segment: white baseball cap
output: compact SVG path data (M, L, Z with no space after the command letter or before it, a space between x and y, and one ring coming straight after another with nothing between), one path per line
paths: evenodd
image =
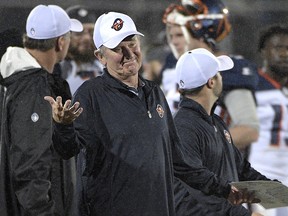
M81 32L83 29L81 22L75 19L70 19L66 12L60 7L56 5L38 5L31 11L27 19L26 26L26 33L29 38L38 39L48 39L58 37L70 31Z
M109 12L104 14L103 14L97 19L95 24L93 38L96 48L98 49L103 45L108 48L112 49L116 47L120 42L128 36L137 34L138 35L144 36L142 33L138 32L134 23L132 19L128 16L124 14L116 12Z
M177 81L180 89L191 89L199 87L205 84L208 80L214 76L220 71L224 71L233 68L234 64L232 60L229 56L223 55L217 57L207 50L203 48L199 48L189 51L185 52L179 59L176 65Z

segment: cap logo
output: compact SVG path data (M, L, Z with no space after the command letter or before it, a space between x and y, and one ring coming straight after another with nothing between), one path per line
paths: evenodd
M118 31L122 29L124 21L122 19L118 18L116 19L115 20L111 28L115 30L116 31Z
M185 86L185 84L183 80L180 80L180 86L183 87Z
M30 30L31 35L35 35L35 30L36 29L32 28Z
M164 111L163 107L159 104L158 103L156 110L160 118L163 118L164 116Z

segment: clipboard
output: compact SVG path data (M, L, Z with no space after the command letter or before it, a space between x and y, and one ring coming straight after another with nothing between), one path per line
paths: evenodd
M250 191L254 191L255 193L255 197L261 200L261 202L256 204L258 204L262 205L265 209L273 208L284 207L288 206L288 187L284 185L281 183L274 181L242 181L238 182L233 182L230 184L234 186L239 190L247 188L249 192Z

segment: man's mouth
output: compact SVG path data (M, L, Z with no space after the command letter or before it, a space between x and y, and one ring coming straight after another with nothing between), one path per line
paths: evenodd
M128 61L125 61L121 64L124 65L129 65L127 66L134 64L135 64L136 60L137 59L132 59Z

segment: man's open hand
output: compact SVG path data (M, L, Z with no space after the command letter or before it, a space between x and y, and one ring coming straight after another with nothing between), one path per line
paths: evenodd
M70 124L82 113L83 109L83 108L78 106L80 106L80 104L79 102L75 102L71 107L71 100L67 100L63 107L62 101L62 97L58 96L57 96L55 101L51 96L45 96L44 99L49 102L52 108L52 112L53 120L58 123L65 124Z

